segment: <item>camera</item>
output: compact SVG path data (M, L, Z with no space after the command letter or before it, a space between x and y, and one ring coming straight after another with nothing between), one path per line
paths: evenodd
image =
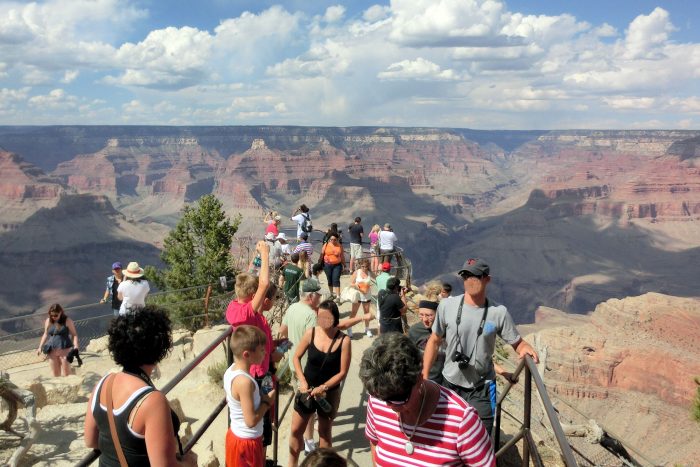
M457 362L458 364L459 369L463 370L469 367L469 365L470 361L468 357L458 350L453 356L452 358L453 362Z

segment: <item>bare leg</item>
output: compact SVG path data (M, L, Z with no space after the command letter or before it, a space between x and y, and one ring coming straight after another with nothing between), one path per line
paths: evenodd
M50 367L54 376L56 377L61 375L61 365L59 357L58 357L53 350L49 354Z
M72 370L70 366L70 365L65 357L61 357L60 359L60 363L62 371L63 376L68 376L72 374Z
M356 315L360 305L359 301L355 303L352 303L349 318L354 318Z
M332 446L332 420L325 417L318 417L319 446L319 447L323 448L327 448Z
M294 410L292 420L290 437L289 440L289 456L288 467L297 467L299 455L303 447L303 440L302 438L307 424L309 420L309 415L302 415L295 411Z
M370 302L364 302L363 304L362 302L363 310L364 314L365 314L369 313L370 309ZM369 329L369 320L365 320L365 329Z
M314 438L314 424L316 419L316 415L315 413L310 415L310 417L307 424L306 429L304 433L304 439L307 440L313 440Z

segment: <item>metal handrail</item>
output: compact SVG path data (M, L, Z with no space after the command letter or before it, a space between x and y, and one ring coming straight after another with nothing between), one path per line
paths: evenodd
M171 390L210 354L214 350L231 335L234 327L230 327L221 334L213 341L184 368L167 383L160 391L166 395ZM212 413L208 416L203 425L195 434L183 449L185 454L191 450L194 445L225 406L225 399L218 404ZM98 449L94 449L80 460L77 466L81 467L85 467L97 460L101 453Z
M537 368L531 357L527 354L519 363L510 380L516 381L521 372L525 372L524 391L524 412L522 426L516 435L497 451L496 456L498 458L519 441L524 439L522 454L523 466L529 465L531 456L536 465L542 465L537 446L532 437L530 428L531 418L532 384L533 380L538 392L561 452L566 467L576 467L577 465L572 449L565 435ZM497 400L493 437L496 448L500 443L500 428L502 404L513 385L509 380Z

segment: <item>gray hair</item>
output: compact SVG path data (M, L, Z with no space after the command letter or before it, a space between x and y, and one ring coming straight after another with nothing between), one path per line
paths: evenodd
M313 292L309 292L301 291L300 289L299 295L300 301L307 301L309 297Z
M364 387L369 394L381 400L389 400L399 394L405 393L407 388L414 386L422 370L422 357L419 349L408 337L401 333L395 332L382 334L376 338L371 347L365 351L361 360L359 375Z

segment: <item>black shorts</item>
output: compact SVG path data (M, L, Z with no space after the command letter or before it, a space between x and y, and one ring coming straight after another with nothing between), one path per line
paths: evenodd
M310 415L315 412L320 417L332 420L336 417L338 410L340 399L340 387L336 385L336 387L326 392L326 399L330 404L332 408L330 413L326 413L319 407L318 403L314 400L310 409L302 405L298 404L296 400L294 406L295 411L302 415Z

